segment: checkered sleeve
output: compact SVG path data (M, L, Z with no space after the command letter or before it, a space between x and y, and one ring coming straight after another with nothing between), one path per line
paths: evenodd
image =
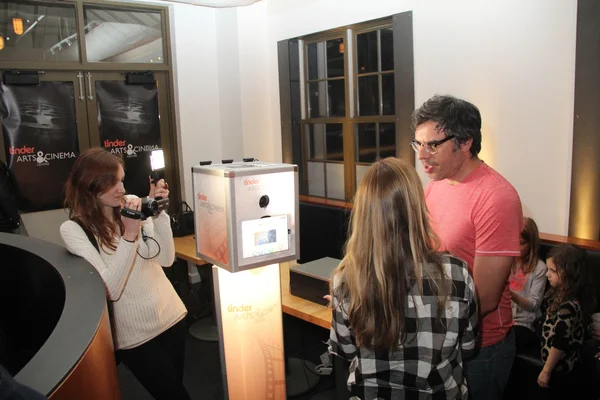
M461 269L462 273L462 281L464 285L463 299L460 303L459 316L460 314L461 346L464 358L470 357L474 351L477 333L478 317L478 307L475 294L474 282L467 268L466 263L462 262L463 264Z
M341 302L335 295L332 300L333 309L332 312L332 320L330 332L329 345L328 349L330 354L336 355L350 361L355 357L357 351L353 334L350 330L347 314L344 308L348 305Z

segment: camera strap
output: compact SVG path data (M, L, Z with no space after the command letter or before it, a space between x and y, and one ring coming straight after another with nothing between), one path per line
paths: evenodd
M96 237L77 220L75 219L71 219L71 220L79 225L82 229L90 242L98 252L100 252L98 243Z

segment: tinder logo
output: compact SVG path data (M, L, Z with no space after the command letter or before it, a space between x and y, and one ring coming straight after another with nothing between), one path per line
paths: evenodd
M208 199L206 195L199 193L197 195L198 200L203 201L208 201Z
M118 147L123 147L126 145L126 141L117 139L113 141L108 140L108 139L103 142L105 148Z
M33 154L35 150L35 147L29 147L25 145L23 147L17 148L13 147L9 147L9 154L12 155L20 155Z
M246 186L251 185L255 185L259 184L259 179L253 178L249 179L244 179L244 185Z

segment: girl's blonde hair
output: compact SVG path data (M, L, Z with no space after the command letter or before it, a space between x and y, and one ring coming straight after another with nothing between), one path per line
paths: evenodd
M540 243L538 227L534 220L528 217L524 217L524 227L520 235L521 240L525 241L529 247L528 253L522 256L522 270L524 274L532 273L535 269L539 260L539 249Z
M421 181L412 165L396 158L387 158L373 164L366 172L356 192L343 259L333 274L330 292L343 303L348 302L345 308L358 345L369 348L393 350L406 339L405 316L410 289L416 284L420 293L423 294L423 278L427 277L432 292L438 295L438 316L443 313L449 291L449 279L445 276L438 251L439 241L430 226Z

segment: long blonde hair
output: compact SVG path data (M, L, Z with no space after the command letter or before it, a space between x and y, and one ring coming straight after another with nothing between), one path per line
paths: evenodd
M445 276L438 251L439 241L430 226L421 182L413 166L396 158L387 158L373 164L366 172L356 192L343 259L333 274L330 286L330 293L348 306L343 309L348 315L350 325L354 333L357 345L376 350L383 349L393 350L406 340L405 315L410 290L416 283L421 296L423 292L423 278L426 277L433 293L438 295L438 317L443 313L449 291L449 279Z
M536 222L532 218L526 217L524 219L524 227L520 235L520 239L529 245L527 254L521 254L521 258L522 264L521 269L524 274L526 274L534 272L539 260L539 255L538 255L540 243L539 232Z

